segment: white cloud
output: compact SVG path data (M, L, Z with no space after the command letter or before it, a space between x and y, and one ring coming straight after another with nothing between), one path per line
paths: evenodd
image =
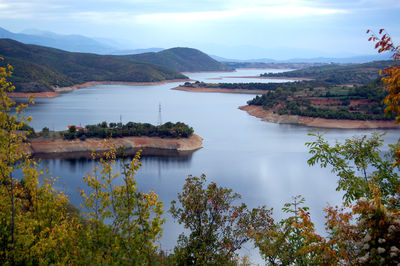
M115 24L118 22L127 23L135 23L148 24L152 25L158 23L193 23L205 21L218 21L237 18L240 19L270 19L293 18L304 16L312 16L336 14L345 12L345 10L322 7L317 7L314 3L303 0L283 0L279 1L269 0L220 0L216 1L208 0L186 0L184 5L180 1L148 0L118 0L114 1L98 0L98 5L94 4L94 0L86 0L89 2L82 2L74 0L0 0L0 15L3 19L8 18L33 18L38 17L49 20L55 18L55 13L80 21L87 21L98 24L110 23Z
M342 13L347 13L347 11L339 9L320 8L292 5L278 5L274 6L263 6L242 8L218 11L194 12L166 13L159 13L145 14L136 16L138 22L143 23L161 23L166 22L185 23L215 20L222 20L231 18L272 19L282 19L310 16L315 16L330 15Z
M239 16L241 12L237 10L227 10L225 11L217 11L195 12L191 12L169 13L159 13L145 14L136 16L137 22L142 23L158 23L173 22L177 23L194 22L214 20L220 20Z
M66 7L59 3L50 2L46 0L33 1L19 0L8 1L6 0L0 0L0 15L2 19L8 19L31 18L36 18L39 16L47 16L45 15L51 16L51 13L57 10L61 10Z

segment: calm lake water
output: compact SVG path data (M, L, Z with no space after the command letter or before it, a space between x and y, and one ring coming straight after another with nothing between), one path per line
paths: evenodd
M311 215L319 231L323 229L324 215L322 211L328 204L335 205L341 202L342 194L336 191L337 177L331 174L329 169L322 169L317 166L311 167L307 165L307 160L310 156L304 143L313 140L307 134L313 132L312 128L290 125L283 125L264 122L237 108L255 96L247 94L193 93L169 89L182 83L170 83L165 85L142 86L100 85L70 92L53 99L36 99L36 104L30 107L27 113L35 118L31 124L37 131L46 126L53 130L63 130L68 125L82 125L99 123L103 121L125 123L129 121L157 123L159 114L158 109L160 102L162 107L162 121L185 122L194 128L196 134L204 138L203 147L188 157L145 157L141 160L143 164L137 175L138 184L143 191L154 190L164 203L165 210L169 209L170 203L181 189L187 176L206 174L208 180L230 188L243 196L242 200L251 207L262 205L274 208L276 218L282 217L281 208L284 203L291 201L291 197L300 194L306 198L306 205L311 208ZM41 161L42 166L49 168L53 175L60 177L58 188L67 192L76 205L80 202L78 187L84 188L81 177L93 168L95 162L88 160L68 160L53 159ZM283 70L268 70L252 69L226 73L193 73L187 74L190 78L207 82L268 82L268 80L256 79L232 78L232 76L252 76L267 72L275 72ZM167 218L161 243L163 249L170 250L174 247L177 237L183 229L171 219L166 211ZM343 140L354 135L370 134L372 130L331 130L325 135L330 141ZM399 137L400 130L387 130L386 143L394 143ZM242 252L251 254L256 257L250 246Z

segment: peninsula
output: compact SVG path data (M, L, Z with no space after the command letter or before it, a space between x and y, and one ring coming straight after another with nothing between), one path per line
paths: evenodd
M292 72L305 74L305 79L291 72L279 73L284 77L295 78L299 81L274 83L207 83L198 81L194 83L187 82L174 89L195 92L214 92L237 93L257 94L254 98L248 101L246 106L239 107L239 109L246 111L251 115L258 117L265 121L276 123L296 124L313 127L328 128L359 129L400 128L400 125L395 122L394 116L388 116L384 114L385 107L382 102L387 93L384 89L384 85L378 76L377 69L389 63L384 61L366 64L343 66L331 66L313 67L309 72L318 74L312 75L304 70L297 70ZM266 78L277 78L277 76L264 74Z
M99 153L115 148L118 149L123 148L124 154L129 155L136 153L140 149L143 154L152 155L161 155L173 153L177 155L188 155L202 147L202 138L194 133L192 128L181 122L174 123L168 122L160 126L156 126L146 123L136 123L130 122L124 125L120 123L111 123L103 122L96 125L89 125L84 128L70 125L67 131L50 132L46 127L41 132L37 132L29 137L29 144L28 151L32 156L42 158L66 158L89 157L92 152Z

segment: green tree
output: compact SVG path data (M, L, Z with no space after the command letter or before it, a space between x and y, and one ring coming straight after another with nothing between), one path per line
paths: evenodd
M111 147L111 151L105 152L101 157L98 166L93 170L93 174L89 174L83 178L89 188L88 193L81 189L81 194L85 203L86 215L88 219L89 227L85 236L88 240L87 247L87 263L112 264L130 264L141 265L153 263L158 250L154 242L161 237L163 218L162 202L158 201L158 196L154 192L144 193L138 190L134 176L141 165L139 161L139 154L129 163L123 165L122 185L116 185L115 181L121 177L120 173L114 171L116 160L116 149Z
M40 133L41 136L47 137L49 134L49 128L48 127L44 127Z
M305 232L306 228L295 226L301 222L301 213L308 211L309 207L302 207L305 200L300 196L295 196L292 203L286 203L282 209L286 213L291 215L287 218L275 223L272 219L273 224L269 230L259 231L254 233L253 236L254 243L257 248L264 259L269 265L318 265L318 258L312 256L308 253L304 253L303 251L305 244ZM312 229L314 227L311 223Z
M68 132L71 134L75 134L76 132L77 131L75 126L71 126L68 128Z
M263 207L249 211L244 203L238 205L234 205L235 201L241 198L240 194L235 193L230 189L217 186L213 181L207 185L205 175L198 177L188 176L182 192L178 194L179 206L177 202L173 201L170 210L172 216L190 232L189 236L182 234L179 237L178 244L175 249L175 259L178 264L183 265L220 265L235 264L235 252L242 247L242 245L250 240L252 234L256 231L268 230L271 224L270 211Z
M367 136L357 137L350 139L346 139L344 143L336 142L335 145L330 145L328 141L323 138L323 134L318 133L310 135L316 138L315 141L306 143L310 150L310 152L313 156L307 161L309 165L319 164L324 168L330 166L332 172L338 175L339 178L337 190L344 191L344 200L349 203L361 197L371 198L372 194L369 188L369 183L376 183L382 193L382 199L384 203L388 203L390 198L397 193L397 190L400 185L400 180L398 172L400 166L393 167L392 163L395 152L399 145L391 145L391 152L384 154L380 149L383 144L382 133L373 133L369 139Z

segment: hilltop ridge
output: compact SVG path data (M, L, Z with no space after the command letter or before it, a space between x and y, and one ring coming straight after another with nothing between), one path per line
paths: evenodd
M159 52L153 52L140 54L130 55L125 55L120 57L132 61L156 64L181 72L209 71L231 71L231 68L223 64L212 58L206 54L196 49L183 47L174 48L163 50Z
M0 56L4 57L4 63L11 64L14 68L14 72L11 80L16 88L16 92L36 92L53 91L53 87L66 87L91 81L135 82L153 82L177 79L185 79L186 77L178 72L159 65L155 65L147 63L129 61L115 56L68 52L58 49L34 45L28 45L9 39L0 39Z

